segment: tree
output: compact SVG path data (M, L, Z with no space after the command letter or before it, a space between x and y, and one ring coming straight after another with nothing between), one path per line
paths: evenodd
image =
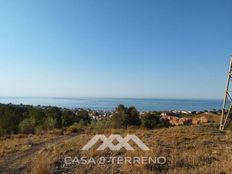
M61 128L62 126L62 113L60 109L56 107L49 107L46 111L46 115L47 119L54 120L53 122L52 120L53 124L55 122L55 128Z
M86 125L90 123L91 121L91 119L88 112L89 111L83 110L77 112L77 117L76 121L79 122L82 120L82 124Z
M36 126L40 126L43 125L46 118L46 116L42 109L33 109L35 108L29 110L29 117L34 120Z
M123 104L119 104L117 108L116 107L116 112L123 113L121 112L125 112L126 109L124 105Z
M21 121L28 117L27 108L28 107L21 106L17 106L10 104L6 105L2 104L0 104L0 129L8 133L17 133L19 129L19 126L18 126Z
M76 118L77 120L76 116L72 111L68 110L64 110L64 112L62 114L62 125L65 126L69 126L76 122Z
M153 113L147 113L143 116L142 121L142 126L149 129L164 127L166 127L170 126L169 122L168 121L161 118L160 115L157 115Z
M119 105L116 109L116 111L113 115L111 119L112 125L115 128L127 128L129 126L136 126L140 125L141 122L139 118L139 113L136 109L135 107L130 107L128 108L123 105Z
M125 120L123 118L123 114L122 113L118 113L117 112L113 113L113 114L110 121L111 121L112 127L115 128L121 128L125 127Z
M136 109L135 107L129 107L128 111L127 109L128 114L126 114L130 117L127 118L127 125L130 125L137 126L141 124L141 121L139 117L139 113Z

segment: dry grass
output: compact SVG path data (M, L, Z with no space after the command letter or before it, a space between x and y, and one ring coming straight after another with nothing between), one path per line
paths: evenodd
M51 167L51 157L47 154L43 153L39 153L41 154L38 154L32 164L31 171L31 173L36 174L47 174L51 173L52 168Z
M207 112L205 113L204 113L193 115L193 117L197 117L197 118L205 116L207 118L209 118L207 119L211 122L220 123L220 119L221 117L220 116L222 115L218 115L213 113L208 112L210 113Z
M127 174L131 173L140 174L148 174L152 173L163 174L194 174L198 173L205 174L232 174L232 168L231 164L232 158L232 132L221 133L217 129L204 126L182 126L177 127L165 128L152 130L138 129L108 129L102 130L96 129L87 129L80 133L76 136L45 147L40 151L35 153L32 161L29 166L28 173L33 174L66 173L70 172L78 174L91 173L97 174L108 173L122 173ZM96 134L105 134L106 136L112 134L119 134L122 136L129 134L136 134L150 149L150 151L141 151L132 141L128 142L137 150L133 151L126 151L124 148L119 151L113 152L108 149L101 151L97 151L96 149L102 142L98 142L90 151L83 151L79 150ZM71 165L64 165L64 156L80 156L92 157L96 159L102 156L108 157L111 156L151 156L155 157L164 156L168 159L166 165L142 164L128 164L84 165L77 164ZM15 136L0 140L0 154L4 155L16 151L27 151L25 147L31 143L40 143L56 137L56 135L50 134L44 135L35 135L30 137L30 143L28 143L28 136Z
M44 152L44 156L53 164L53 173L55 168L59 168L59 170L67 172L68 170L78 174L87 173L93 173L97 174L104 173L136 173L145 174L152 173L183 174L194 174L198 173L205 174L232 174L232 167L230 163L232 159L232 138L231 133L227 134L222 133L213 128L198 126L192 126L188 127L182 126L184 127L176 127L153 130L130 129L126 130L119 129L115 130L90 130L74 138L64 142ZM95 151L96 148L101 142L89 151L79 151L85 143L92 138L94 134L103 133L107 135L111 134L111 133L123 135L130 134L136 134L151 150L146 152L138 150L134 151L129 151L121 150L117 152L111 152L110 150L100 151ZM81 156L85 156L97 158L101 156L132 156L164 156L168 159L166 165L159 166L152 164L124 164L120 165L116 164L106 165L79 165L79 164L68 166L62 168L64 156L71 156L69 155ZM48 170L46 163L38 163L33 164L35 168L40 169L41 173ZM130 145L136 146L130 141ZM36 158L40 159L41 155ZM37 173L32 170L33 174Z
M1 157L7 154L16 152L21 151L26 151L30 149L31 149L32 146L35 145L45 142L49 140L55 139L57 136L53 134L49 133L48 134L40 135L25 135L23 134L13 135L2 137L0 139L0 157Z

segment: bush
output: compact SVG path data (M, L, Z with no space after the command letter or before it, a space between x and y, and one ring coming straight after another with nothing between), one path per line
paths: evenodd
M77 120L75 121L80 122L81 122L81 124L85 125L85 126L91 122L91 119L88 112L89 111L83 110L79 111L77 113Z
M112 126L111 121L109 120L103 119L105 120L97 120L99 121L95 120L92 120L91 124L90 125L91 128L100 129L104 129L113 127Z
M87 123L83 120L82 119L76 124L80 127L82 127L87 125Z
M75 113L69 110L65 110L63 113L62 122L62 124L65 128L65 126L69 126L73 124L73 123L77 121L76 115L74 114Z
M41 125L35 127L35 132L36 134L40 134L43 130L43 126Z
M56 119L51 117L49 117L46 119L44 125L45 123L45 128L48 130L54 129L56 126Z
M7 130L5 129L0 129L0 136L2 136L6 134L7 132Z
M67 128L67 132L70 133L75 133L79 132L80 128L81 127L77 124L75 124L71 125L71 126Z
M49 122L50 123L46 126L49 126L46 128L50 129L57 128L62 128L62 112L60 108L54 107L49 107L46 111L47 122L48 120Z
M31 134L35 132L34 125L33 121L31 119L27 118L28 119L24 119L21 123L20 121L19 128L20 132L23 133L27 134Z
M130 107L128 108L123 105L119 105L116 109L116 111L113 115L111 119L113 129L114 128L127 128L129 126L137 126L141 124L141 120L139 118L139 113L136 109L135 107Z
M142 119L142 126L149 129L158 128L165 127L169 127L170 125L168 121L169 120L165 120L160 117L160 115L157 115L153 113L146 113Z
M129 107L127 111L128 114L127 115L128 117L126 118L127 124L127 126L137 126L141 124L141 120L139 118L139 113L136 109L135 107Z
M44 125L43 124L43 123L45 119L46 116L42 109L32 108L34 109L30 109L29 112L29 117L34 120L36 126Z
M126 127L124 118L125 118L123 113L114 113L110 121L111 121L111 124L112 128L121 128Z
M6 130L6 133L17 133L19 129L18 124L22 121L26 118L27 118L27 107L23 106L18 106L10 104L6 105L2 104L0 104L0 129L2 129Z

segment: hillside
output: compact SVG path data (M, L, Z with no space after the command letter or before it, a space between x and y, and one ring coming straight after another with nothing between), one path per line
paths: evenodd
M220 121L221 115L216 114L208 112L199 114L195 115L192 116L197 117L199 118L200 117L205 117L211 122L220 123Z
M193 174L197 173L208 174L228 174L232 173L232 167L230 163L232 159L232 137L231 133L223 133L214 128L203 126L181 126L179 127L164 128L151 130L139 129L108 129L104 130L94 129L79 129L77 135L57 135L49 136L43 142L31 144L27 149L17 148L13 151L6 151L2 154L0 162L1 169L1 173L9 174L4 168L13 173L30 173L34 174L59 173L100 173L163 173L172 174L176 173L181 174ZM151 149L148 151L141 151L136 144L131 141L128 143L135 148L135 151L127 151L123 149L114 152L108 149L101 151L97 151L96 148L102 143L100 142L88 151L83 151L79 150L96 134L103 134L107 136L111 134L119 134L122 136L129 134L135 134ZM95 160L101 156L156 156L162 156L166 157L167 161L164 165L154 164L107 164L101 165L91 164L85 165L76 163L65 165L63 160L68 156L72 157L79 156L93 157ZM20 142L19 146L24 147L29 144L28 137L9 137L1 141L1 152L3 148L2 144L12 143L14 139L18 142ZM13 157L13 156L21 154L20 161ZM30 137L30 141L36 140L36 134L34 137Z

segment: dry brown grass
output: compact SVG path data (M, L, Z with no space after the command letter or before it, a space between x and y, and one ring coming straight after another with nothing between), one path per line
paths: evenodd
M48 154L44 153L41 153L37 155L32 164L31 171L32 174L47 174L51 173L52 168L51 167L51 158Z
M40 153L38 153L32 163L30 173L35 174L42 174L53 173L58 171L66 173L71 172L79 174L90 173L98 174L107 173L120 173L151 174L149 173L166 174L232 174L232 168L231 164L232 158L232 134L219 132L217 129L203 126L182 126L180 127L175 127L152 130L136 129L126 129L128 130L119 129L93 130L89 129L75 137L45 149ZM150 149L150 151L140 151L133 142L129 142L137 151L126 151L123 149L114 153L108 149L104 151L96 151L96 147L102 143L100 142L89 151L81 151L80 149L92 138L94 134L101 134L110 135L111 133L123 135L130 134L136 134ZM84 156L96 158L103 156L153 156L165 156L167 159L167 163L161 166L152 164L132 164L87 165L81 165L77 164L64 167L64 162L63 160L65 156Z
M210 113L206 112L208 113L204 113L193 115L193 117L197 117L197 118L205 116L207 119L208 117L208 120L212 122L212 121L216 123L220 123L220 115L219 115L212 113L208 112Z
M36 145L56 138L56 135L48 133L49 134L39 135L26 135L22 134L5 136L0 138L0 157L5 155L9 153L12 153L20 151L26 151L30 149L34 145Z

